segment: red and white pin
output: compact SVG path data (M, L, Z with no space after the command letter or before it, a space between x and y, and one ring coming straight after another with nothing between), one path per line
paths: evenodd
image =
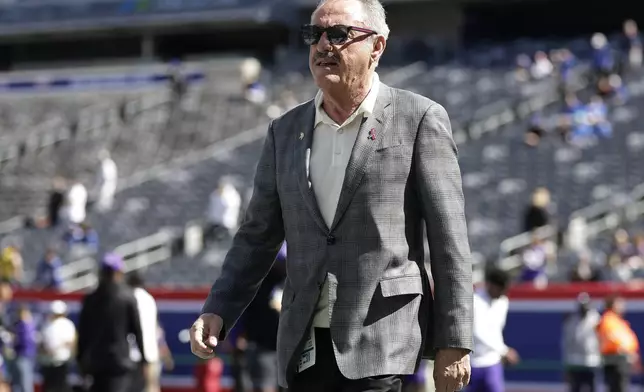
M375 128L371 128L369 132L368 139L373 140L377 139L376 138L376 132Z

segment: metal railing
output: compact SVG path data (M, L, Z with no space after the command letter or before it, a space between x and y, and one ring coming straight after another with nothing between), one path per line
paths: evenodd
M172 245L176 235L169 231L161 231L157 233L122 245L114 249L114 253L118 254L123 257L125 264L125 272L129 272L140 269L159 262L169 259L172 254ZM98 281L97 260L93 257L87 257L66 265L61 268L61 276L63 283L62 292L71 292L78 291L90 288L96 285Z
M11 233L25 226L25 218L22 216L16 216L0 223L0 237Z
M635 221L644 215L644 184L640 184L626 197L617 200L613 203L597 203L596 205L580 210L572 215L572 219L583 219L585 222L585 231L587 239L593 239L604 232L616 229L624 224Z
M557 234L557 227L553 225L547 225L537 229L533 232L525 232L506 239L500 243L500 257L501 259L505 257L510 256L517 251L525 247L531 243L533 238L536 237L542 240L549 240L554 238Z

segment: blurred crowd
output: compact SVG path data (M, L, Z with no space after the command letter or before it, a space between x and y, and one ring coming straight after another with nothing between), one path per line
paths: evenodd
M641 374L642 366L639 339L624 316L626 303L624 299L615 295L606 297L602 315L595 309L591 297L586 293L580 293L577 299L577 311L568 314L564 321L561 336L562 357L564 364L565 377L571 392L590 391L596 390L598 374L602 369L604 383L608 392L621 392L629 390L632 374Z
M542 51L536 52L532 59L526 54L520 55L517 60L516 78L520 81L537 80L554 77L558 80L563 106L558 116L548 118L542 113L536 113L531 117L525 138L526 145L537 147L546 136L557 136L565 143L582 144L591 139L598 139L610 138L612 134L612 126L608 117L609 107L623 105L628 98L628 93L622 81L623 75L640 71L642 64L642 41L636 22L631 19L624 22L622 39L618 45L611 45L605 34L597 32L591 38L592 56L591 67L585 76L593 90L590 98L584 101L579 98L572 84L572 70L578 62L574 54L567 48L561 48L548 54Z
M165 334L159 321L155 300L143 287L143 281L139 275L132 274L125 279L123 260L114 255L106 255L100 266L100 281L98 287L84 299L79 318L75 324L69 317L67 303L60 300L33 304L14 301L12 285L6 282L0 283L0 392L34 392L37 372L42 376L42 392L100 391L113 392L160 392L160 378L162 369L171 370L174 365L172 356L165 340ZM113 379L122 379L128 381L120 387L114 386ZM119 299L132 306L121 308L117 306Z
M524 232L531 232L531 243L520 252L521 266L517 281L524 283L531 283L538 287L546 287L549 280L577 282L615 282L636 284L644 282L644 229L630 233L622 227L615 230L609 242L599 241L579 250L574 250L566 245L576 240L570 237L567 242L559 235L552 239L548 239L539 234L539 230L547 226L557 227L556 214L556 205L552 202L549 191L545 188L537 188L533 194L532 201L526 209L524 217ZM568 235L572 237L578 234L573 231Z
M585 76L590 87L588 100L584 102L570 84L570 70L576 62L574 54L566 48L555 50L549 55L544 52L537 52L532 61L528 55L518 56L516 77L522 80L556 77L559 82L563 108L554 116L548 116L544 113L535 113L530 120L525 139L527 145L534 147L551 137L574 147L599 142L612 136L613 130L609 115L611 108L622 105L628 100L628 92L622 82L622 76L638 73L642 65L642 41L637 25L632 19L624 22L622 38L618 45L611 45L604 33L594 33L590 40L593 55L590 69ZM518 281L544 288L551 280L583 282L588 281L637 282L644 279L644 232L629 232L623 228L616 230L611 245L591 244L582 249L566 246L577 241L574 237L565 241L561 235L554 238L538 234L540 229L548 226L557 228L566 227L568 223L558 221L557 209L547 188L537 188L524 214L523 231L532 233L531 243L519 252L521 263L517 277ZM585 234L570 228L568 235L573 237Z

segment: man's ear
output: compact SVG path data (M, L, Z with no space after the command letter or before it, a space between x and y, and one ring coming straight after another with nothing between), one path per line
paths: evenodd
M371 58L372 62L378 63L383 54L386 47L386 41L384 37L379 35L377 36L376 36L374 41L371 53Z

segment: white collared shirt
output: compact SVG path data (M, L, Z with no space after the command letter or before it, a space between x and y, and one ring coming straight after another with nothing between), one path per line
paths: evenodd
M68 362L72 359L73 349L76 339L76 329L74 323L66 317L59 317L46 323L43 327L42 332L42 343L47 352L46 360L53 365L58 366Z
M137 306L139 314L145 358L148 363L157 363L160 359L158 336L158 314L155 298L143 288L138 287L133 290L137 302ZM138 363L141 359L141 354L136 345L136 341L130 341L131 346L130 355L131 359Z
M479 368L492 366L501 362L502 358L508 351L508 347L504 344L503 331L505 326L509 305L509 300L505 295L497 299L491 299L487 293L483 290L479 290L474 295L474 326L473 331L474 345L474 349L471 355L471 366Z
M322 107L323 99L323 93L319 90L315 98L316 112L310 162L310 178L319 208L327 227L331 226L334 219L347 167L363 118L372 115L380 86L379 76L375 72L370 91L356 111L342 124L338 124L328 116ZM330 324L328 308L328 279L324 285L316 310L313 322L313 327L328 328Z

